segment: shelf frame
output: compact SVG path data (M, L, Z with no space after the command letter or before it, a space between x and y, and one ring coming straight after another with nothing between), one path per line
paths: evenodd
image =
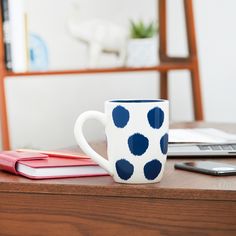
M189 53L188 57L170 57L167 53L167 15L166 0L159 0L158 2L159 20L158 18L160 41L160 45L159 49L160 65L149 67L127 68L129 67L116 68L83 69L67 70L45 71L34 71L22 73L16 73L7 71L5 66L4 57L4 51L3 32L1 10L0 13L0 117L2 146L3 150L9 150L11 147L10 142L8 121L6 96L5 91L5 79L10 78L37 76L70 75L83 74L110 73L120 73L145 72L152 71L160 73L160 97L164 99L169 99L168 88L168 72L172 70L186 70L190 71L193 98L194 116L195 120L200 121L204 119L203 112L200 79L198 60L196 39L194 23L193 6L192 0L183 0L186 25L188 49Z
M9 72L5 71L5 76L10 77L26 76L30 76L59 75L80 74L84 74L105 73L119 73L136 72L140 72L157 71L162 72L172 70L192 70L193 68L192 63L188 63L184 62L186 63L163 63L159 65L150 67L126 67L108 68L88 69L65 70L45 71L35 71L19 73Z

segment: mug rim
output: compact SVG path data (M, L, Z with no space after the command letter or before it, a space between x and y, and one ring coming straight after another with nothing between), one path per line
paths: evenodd
M165 99L114 99L106 101L109 103L120 103L129 104L133 104L138 103L136 104L147 103L162 103L166 102L168 103L169 101Z

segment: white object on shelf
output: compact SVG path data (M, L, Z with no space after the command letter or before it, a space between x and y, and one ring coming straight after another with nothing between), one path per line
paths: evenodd
M131 39L128 41L127 50L127 59L126 66L131 67L141 67L154 66L158 64L159 64L158 49L159 45L157 37L154 37L150 38L145 38L141 39L139 38L135 39Z
M110 22L106 20L98 19L93 19L85 21L80 21L80 19L71 17L68 22L69 32L77 39L88 44L89 58L88 67L93 68L102 67L99 63L101 59L101 55L107 53L107 54L112 53L113 55L117 55L117 66L124 66L126 54L126 47L128 35L127 31L122 27L114 23Z
M26 9L26 5L25 0L9 0L9 13L11 38L12 50L12 68L14 72L23 72L27 71L28 67L28 55L27 50L28 52L27 41L27 24Z

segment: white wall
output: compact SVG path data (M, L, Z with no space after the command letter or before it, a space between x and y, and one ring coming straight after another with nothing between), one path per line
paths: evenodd
M236 1L232 0L223 1L219 0L215 0L197 1L195 0L197 27L199 46L199 50L202 79L202 83L206 118L208 120L215 121L236 122L236 95L235 91L236 87L236 68L235 64L236 60L236 30L233 23L236 22L236 16L235 12L236 6Z
M131 97L153 98L158 97L158 82L156 73L128 73L126 74L84 75L76 76L61 76L57 78L26 78L8 79L6 83L11 136L13 147L58 148L75 144L72 131L75 119L82 112L89 109L103 110L103 101L115 97ZM236 117L236 109L234 109L236 95L234 91L236 87L236 82L234 78L236 71L234 56L236 52L236 31L232 25L236 20L234 12L236 1L209 0L201 1L194 0L195 14L202 83L203 99L206 121L217 121L234 122ZM31 21L30 27L38 33L46 40L50 50L51 68L75 68L83 66L86 50L86 46L80 45L66 34L66 28L65 21L72 10L70 3L74 1L56 0L29 0L34 4L29 5ZM155 0L146 1L142 0L122 0L118 1L112 0L77 0L82 6L81 17L85 19L95 15L107 18L125 26L129 17L151 19L155 16ZM192 120L191 95L188 72L171 72L170 90L171 98L171 120ZM183 12L179 0L169 0L168 7L170 13L169 24L169 41L170 53L176 55L186 55L186 42L183 23ZM102 127L97 124L89 123L86 128L89 139L96 139L102 136Z
M55 78L41 78L11 79L7 80L7 85L9 105L10 126L12 142L13 147L54 148L70 146L75 143L73 135L73 127L76 117L85 110L98 110L103 111L103 102L108 99L117 98L133 98L137 97L148 98L152 98L156 97L156 79L153 73L142 74L132 73L123 77L117 74L92 75L76 76L62 76ZM102 133L100 132L101 128L97 123L88 123L86 128L89 139L97 139L101 137Z

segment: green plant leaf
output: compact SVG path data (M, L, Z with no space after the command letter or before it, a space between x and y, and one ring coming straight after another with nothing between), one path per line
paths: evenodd
M145 23L141 20L137 21L139 22L135 22L131 20L130 21L130 37L133 38L149 38L154 36L157 32L157 30L154 22L150 22L149 24L143 24Z

